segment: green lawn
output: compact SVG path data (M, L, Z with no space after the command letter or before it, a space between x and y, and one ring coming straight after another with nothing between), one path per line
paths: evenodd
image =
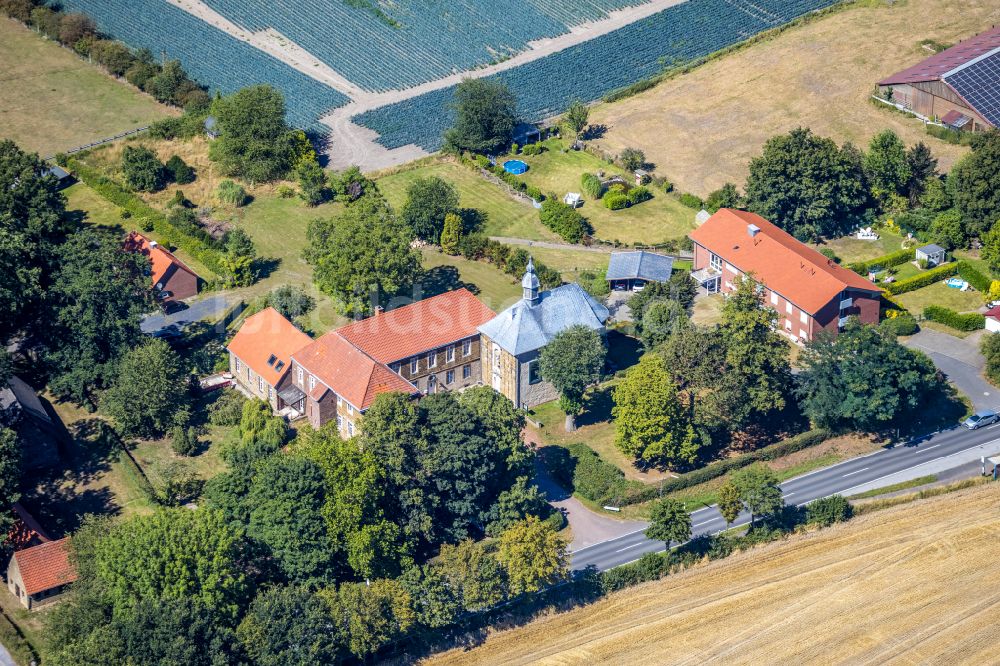
M431 176L439 177L455 186L460 196L460 206L468 208L473 208L484 214L486 218L482 231L488 235L524 238L531 240L559 240L558 236L541 225L537 211L528 203L514 199L500 187L488 181L469 168L445 159L437 159L418 163L414 168L406 168L377 179L378 186L392 206L399 211L406 200L406 190L414 180Z
M812 246L819 250L832 249L841 262L845 264L873 259L902 249L903 236L880 229L877 233L881 237L875 241L859 240L851 235L826 241Z
M583 250L557 249L534 247L526 248L535 260L561 273L564 280L569 281L576 281L581 271L591 271L603 273L607 268L610 254L602 252L594 252Z
M521 297L521 288L519 282L486 262L467 260L460 256L449 256L432 247L424 247L423 252L423 266L428 271L424 286L424 295L430 295L461 286L469 287L485 304L496 312L500 312Z
M656 243L684 236L694 228L695 211L680 204L676 198L650 187L655 197L651 200L625 210L613 211L606 209L601 202L585 200L579 211L592 223L595 237L609 241L616 240L626 243ZM568 192L581 192L581 178L584 173L604 171L606 175L616 174L625 175L625 171L583 151L562 151L567 142L560 139L551 139L542 143L548 149L538 156L518 156L530 166L523 178L526 182L537 187L547 194L554 193L560 198Z
M948 287L941 281L926 287L896 296L896 300L914 314L920 314L929 305L939 305L960 312L968 312L977 311L983 304L982 293L970 290L965 292Z
M703 326L710 326L721 322L722 312L722 306L724 302L724 298L722 294L714 294L710 295L704 295L696 298L693 308L691 319L693 323Z

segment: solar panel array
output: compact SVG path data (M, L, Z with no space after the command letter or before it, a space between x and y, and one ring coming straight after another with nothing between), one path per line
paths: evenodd
M990 54L960 69L956 72L945 77L945 81L957 91L971 106L996 127L1000 127L1000 48Z

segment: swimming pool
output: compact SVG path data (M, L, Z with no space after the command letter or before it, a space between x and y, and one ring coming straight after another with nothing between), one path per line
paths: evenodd
M520 160L514 159L505 161L503 165L504 170L511 174L518 175L525 173L528 169L528 165Z

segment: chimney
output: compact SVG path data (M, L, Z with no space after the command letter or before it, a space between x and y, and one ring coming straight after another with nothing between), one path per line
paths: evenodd
M752 238L756 237L756 235L760 232L760 228L754 224L748 224L747 229L748 235Z

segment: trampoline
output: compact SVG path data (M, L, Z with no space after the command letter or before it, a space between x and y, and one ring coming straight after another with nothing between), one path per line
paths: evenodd
M505 161L503 165L504 170L511 174L518 175L525 173L528 169L528 165L520 160L514 159Z

